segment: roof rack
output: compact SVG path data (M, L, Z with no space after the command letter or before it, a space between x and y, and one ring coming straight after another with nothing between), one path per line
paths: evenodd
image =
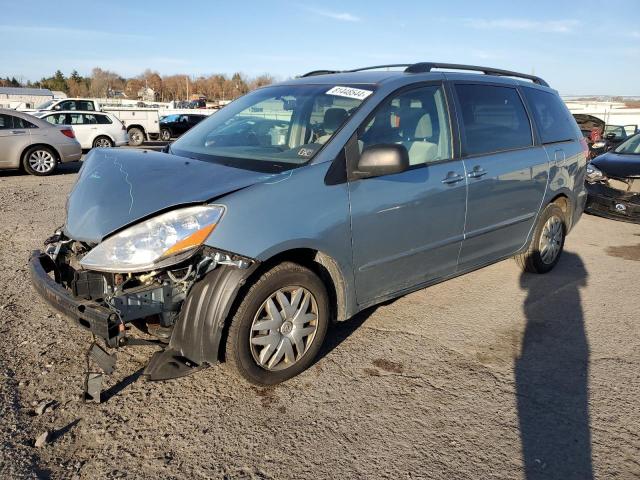
M481 72L487 75L504 76L520 78L531 80L534 83L542 86L549 87L548 83L541 78L533 75L525 74L512 71L480 66L430 62L421 62L410 64L396 64L380 65L360 68L349 70L317 70L309 72L300 77L306 77L318 75L340 73L350 73L385 68L390 68L405 67L404 73L427 73L434 69L448 69L457 70L476 71Z

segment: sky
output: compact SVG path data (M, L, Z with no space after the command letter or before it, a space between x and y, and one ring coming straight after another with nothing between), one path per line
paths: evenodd
M114 71L128 78L149 68L163 74L185 73L191 75L242 72L250 76L268 73L282 80L314 69L345 69L382 64L427 61L481 65L537 74L564 95L640 95L640 0L564 0L506 1L488 0L446 1L418 0L318 1L260 0L228 1L156 0L152 2L71 0L65 2L0 0L0 77L14 76L25 81L52 75L58 68L68 76L74 69L85 76L96 66Z

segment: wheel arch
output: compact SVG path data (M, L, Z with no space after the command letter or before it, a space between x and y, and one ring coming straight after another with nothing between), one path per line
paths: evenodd
M22 170L24 160L27 152L35 147L44 147L52 151L56 158L56 162L61 163L61 156L59 151L54 146L44 143L40 142L38 143L31 144L25 147L21 153L20 158L20 167Z
M563 193L559 193L549 200L548 204L554 204L558 205L563 212L565 217L565 225L568 231L571 227L571 220L573 217L573 206L570 198L567 194Z
M107 138L115 145L116 142L114 137L107 133L100 133L94 137L91 143L92 146L92 148L95 143L96 140L101 137L105 137Z

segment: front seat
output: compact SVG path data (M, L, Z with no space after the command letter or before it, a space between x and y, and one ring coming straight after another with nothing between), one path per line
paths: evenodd
M433 134L433 128L430 113L425 113L419 118L412 136L409 140L403 141L403 145L407 148L411 165L421 164L434 159L438 156L438 145L428 140L432 138Z
M348 112L342 108L329 108L324 112L323 127L324 135L321 136L313 143L324 144L346 120L348 116Z

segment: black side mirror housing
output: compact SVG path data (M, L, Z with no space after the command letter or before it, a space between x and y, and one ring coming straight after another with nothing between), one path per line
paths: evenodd
M408 170L410 166L408 151L404 145L394 144L379 144L365 148L360 156L356 169L353 173L354 178L365 178L396 174Z

